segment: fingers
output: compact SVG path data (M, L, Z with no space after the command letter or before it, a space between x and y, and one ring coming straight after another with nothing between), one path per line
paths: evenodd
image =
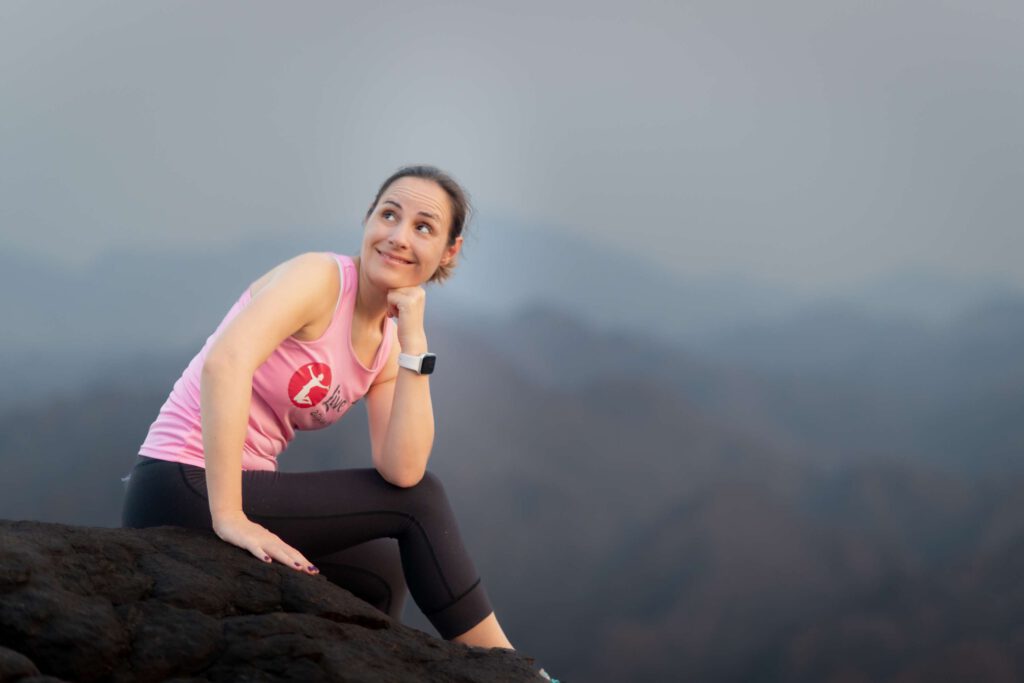
M304 555L282 541L266 543L260 547L258 557L269 563L275 560L284 565L307 574L316 575L320 571Z
M283 541L280 537L260 525L247 521L247 533L241 536L249 542L243 543L241 538L234 540L236 544L248 549L257 559L269 564L275 560L284 565L311 575L316 575L320 571L303 554Z

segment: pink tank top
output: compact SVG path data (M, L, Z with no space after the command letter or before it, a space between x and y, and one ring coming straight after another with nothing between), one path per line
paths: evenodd
M357 272L353 260L347 255L329 252L337 261L342 275L339 296L330 325L320 338L314 341L304 341L291 337L285 339L255 372L247 432L243 446L242 470L277 470L277 455L285 449L297 430L321 429L337 421L350 407L361 399L382 370L393 343L397 343L397 322L386 317L383 323L383 340L369 369L363 366L351 347L351 327L357 288ZM200 389L201 371L209 349L224 328L252 299L248 286L174 385L139 450L141 456L205 467L200 415Z

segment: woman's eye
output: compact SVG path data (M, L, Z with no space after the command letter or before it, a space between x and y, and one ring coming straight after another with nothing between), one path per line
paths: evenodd
M381 216L386 219L389 219L395 215L394 211L390 210L384 210L381 212ZM418 227L425 227L429 233L433 233L433 227L429 224L424 223L417 226Z

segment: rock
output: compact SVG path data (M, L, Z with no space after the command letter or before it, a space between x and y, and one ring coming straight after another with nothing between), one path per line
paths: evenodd
M85 527L29 521L0 521L0 681L228 681L424 681L453 682L539 681L529 658L506 650L477 648L443 640L401 624L321 576L311 576L277 564L265 564L208 532L167 526L143 529Z

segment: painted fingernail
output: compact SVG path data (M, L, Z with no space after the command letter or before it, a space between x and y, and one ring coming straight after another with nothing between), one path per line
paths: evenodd
M320 570L314 566L310 565L309 568L310 571L318 572Z
M294 561L294 565L298 567L299 566L301 566L301 563L296 561L295 563Z
M271 558L269 556L265 556L264 559L266 561L271 561Z

